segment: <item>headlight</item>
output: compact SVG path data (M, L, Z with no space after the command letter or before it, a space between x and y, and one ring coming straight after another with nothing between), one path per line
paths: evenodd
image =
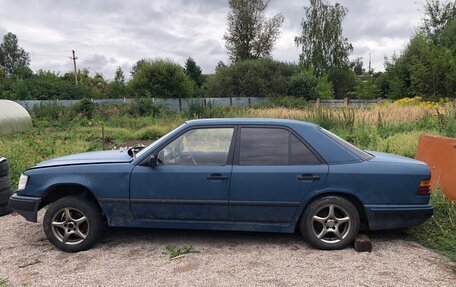
M18 190L22 190L25 189L28 181L29 176L24 174L21 174L18 185Z

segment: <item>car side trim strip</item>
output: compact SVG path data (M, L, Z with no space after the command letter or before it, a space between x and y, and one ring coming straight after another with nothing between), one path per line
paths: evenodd
M210 205L235 205L244 206L248 205L261 206L288 206L290 207L299 206L299 202L273 201L238 201L216 200L193 200L159 199L116 199L100 199L99 201L103 203L126 203L130 202L136 204L180 204L199 205L203 204Z
M239 205L243 206L247 205L264 206L291 206L289 207L295 206L299 206L299 202L294 202L274 201L230 201L229 204L232 205Z

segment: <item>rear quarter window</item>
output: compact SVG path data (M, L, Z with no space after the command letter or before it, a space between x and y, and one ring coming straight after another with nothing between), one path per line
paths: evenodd
M334 141L353 154L362 160L366 161L372 159L374 156L357 147L341 138L338 136L323 128L319 128L320 131Z

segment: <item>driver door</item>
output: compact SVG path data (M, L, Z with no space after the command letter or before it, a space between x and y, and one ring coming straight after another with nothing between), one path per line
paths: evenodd
M130 183L130 199L135 218L146 220L160 219L177 220L229 220L228 208L229 186L231 175L233 146L234 126L224 126L221 127L193 128L184 132L158 151L154 152L157 157L157 167L137 165L133 170Z

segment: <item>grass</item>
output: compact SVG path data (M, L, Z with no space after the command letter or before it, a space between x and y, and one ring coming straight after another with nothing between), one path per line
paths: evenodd
M166 246L166 248L165 249L167 254L169 254L169 258L171 259L187 254L195 253L199 253L199 251L194 250L192 246L186 246L179 248L174 247L170 246Z
M150 142L191 118L206 117L267 117L305 120L319 124L364 149L388 152L410 157L414 157L419 138L423 134L432 134L456 137L456 109L454 105L431 106L427 104L422 105L384 104L365 109L355 108L316 108L303 104L296 104L297 108L271 106L248 109L220 106L210 102L205 105L198 102L192 102L183 113L174 113L160 109L149 103L134 103L144 108L139 112L137 107L89 107L87 111L73 110L56 105L42 106L32 113L34 128L29 131L0 137L0 154L8 158L10 163L13 185L17 185L20 173L27 168L43 160L68 154L102 149L101 128L105 128L105 142L108 149L130 141L142 140ZM455 205L445 201L442 192L436 190L430 198L434 208L434 217L423 225L415 229L415 240L456 261ZM191 247L175 248L167 248L168 254L177 256L194 251ZM87 114L94 115L88 119Z
M430 220L418 227L414 228L414 238L423 245L427 246L448 257L451 261L456 262L456 205L448 200L444 194L440 189L435 189L431 195L431 203L434 208L434 213Z
M7 282L7 279L0 277L0 287L2 287L6 286Z

